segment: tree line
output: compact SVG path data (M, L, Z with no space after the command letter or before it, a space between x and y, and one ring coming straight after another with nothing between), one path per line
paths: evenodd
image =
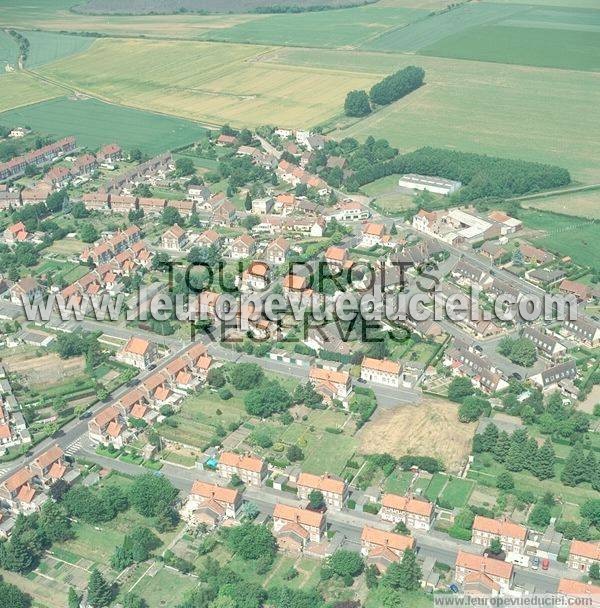
M463 186L449 198L452 202L460 203L485 198L506 198L568 185L571 180L568 170L557 166L541 163L490 156L482 154L461 152L430 147L424 147L414 151L377 164L373 164L354 173L346 182L347 190L356 190L361 186L386 176L397 174L413 173L436 176L461 182Z

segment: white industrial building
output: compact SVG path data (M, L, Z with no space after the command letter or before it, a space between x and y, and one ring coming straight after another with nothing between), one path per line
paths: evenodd
M415 174L406 174L401 177L398 183L400 187L415 190L426 191L447 196L457 191L462 186L461 182L432 176L426 176Z

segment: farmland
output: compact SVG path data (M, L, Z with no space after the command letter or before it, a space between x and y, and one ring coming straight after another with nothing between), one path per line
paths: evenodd
M0 123L19 123L26 124L37 131L59 137L75 135L79 144L94 148L111 141L119 141L124 148L138 147L149 154L154 154L191 142L199 137L205 131L199 125L172 117L164 116L108 104L92 99L81 99L75 100L62 97L54 100L17 109L0 114Z
M37 80L28 75L21 72L15 72L0 76L0 88L3 92L0 96L0 112L28 104L35 103L53 98L58 96L64 94L64 90L55 85ZM0 123L3 121L0 114Z
M82 90L125 104L212 123L254 126L271 122L286 126L317 123L326 119L341 108L347 88L368 87L376 81L376 77L363 74L350 75L334 70L317 70L295 66L281 66L261 61L261 55L269 51L269 47L213 43L100 40L87 52L41 68L40 73L55 80L68 83Z
M461 32L469 28L525 11L528 7L475 3L467 3L455 9L419 21L408 28L395 28L369 40L361 45L364 49L391 52L409 52L413 53L424 47L435 43L451 34Z
M222 41L299 46L338 47L355 47L392 29L403 26L427 15L426 11L398 8L380 8L376 5L350 9L337 10L327 14L326 19L320 12L297 14L269 15L228 28L211 31L203 35L203 38Z
M34 31L27 31L22 33L30 41L30 48L26 64L28 68L35 68L40 66L86 50L92 43L94 39L89 37L78 36L48 32Z
M12 37L4 31L0 31L0 67L3 71L6 65L15 66L18 55L18 49Z

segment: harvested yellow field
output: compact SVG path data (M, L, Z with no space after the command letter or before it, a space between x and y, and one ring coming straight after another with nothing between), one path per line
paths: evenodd
M600 189L570 193L548 197L526 200L522 201L522 206L535 209L594 219L600 219Z
M211 123L230 123L237 126L255 126L269 122L291 127L314 125L341 111L346 93L349 89L370 87L377 79L375 75L328 69L273 64L262 60L264 55L272 51L273 47L246 45L179 41L99 40L86 52L44 67L39 71L42 75L110 101Z
M65 94L65 90L57 86L40 81L25 73L21 72L16 72L5 74L0 76L0 112L22 106L43 101L60 96Z
M477 423L465 424L458 422L457 405L447 400L428 398L415 405L403 405L396 409L383 412L359 431L360 449L361 453L388 453L397 457L404 455L429 455L441 459L449 473L456 473L465 462L471 450L471 444Z

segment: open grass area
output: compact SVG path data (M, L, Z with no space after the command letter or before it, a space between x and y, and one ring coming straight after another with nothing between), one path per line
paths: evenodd
M409 471L398 471L393 473L386 479L385 490L388 492L400 495L404 495L408 491L413 474Z
M0 89L2 93L0 96L0 112L54 98L64 94L64 89L49 83L42 82L23 72L14 72L0 75ZM15 115L0 114L0 124L10 124L14 120L16 124L20 124L20 119Z
M317 70L294 66L284 66L262 61L262 57L271 48L235 44L125 40L99 40L85 53L45 66L39 72L56 81L68 83L81 90L127 105L180 116L210 123L252 126L274 122L282 126L311 125L325 120L342 108L346 91L352 88L368 88L378 79L373 76L358 74L352 76L335 70Z
M212 30L202 36L203 38L220 41L297 46L334 47L356 47L387 31L404 26L427 15L427 11L397 7L381 7L374 5L323 12L308 12L300 14L279 14L263 15L259 18L226 28Z
M592 190L537 198L525 200L521 202L522 206L543 211L549 211L574 216L596 219L600 219L600 189Z
M434 502L442 491L448 480L448 478L446 475L439 473L435 473L432 478L424 493L425 497L430 501Z
M0 114L0 124L26 124L36 131L58 137L74 135L79 145L91 148L96 148L104 144L116 141L125 149L138 148L149 154L156 154L192 142L205 132L204 128L194 123L173 117L160 115L145 111L121 107L92 99L74 99L62 97L48 102L31 105ZM13 78L10 74L0 78ZM18 103L15 98L13 105Z
M145 599L149 607L174 606L180 603L183 599L186 592L194 588L198 585L197 579L183 575L173 569L168 569L163 566L159 568L155 574L148 574L143 577L136 586L134 592Z
M522 211L521 216L526 228L540 231L538 236L530 239L534 244L563 256L570 256L575 263L600 269L600 241L598 237L598 221L552 213L544 213L534 209Z
M30 46L26 64L27 68L35 68L40 66L63 58L75 54L82 52L88 49L94 41L94 38L49 32L39 31L25 31L21 33L29 40Z

